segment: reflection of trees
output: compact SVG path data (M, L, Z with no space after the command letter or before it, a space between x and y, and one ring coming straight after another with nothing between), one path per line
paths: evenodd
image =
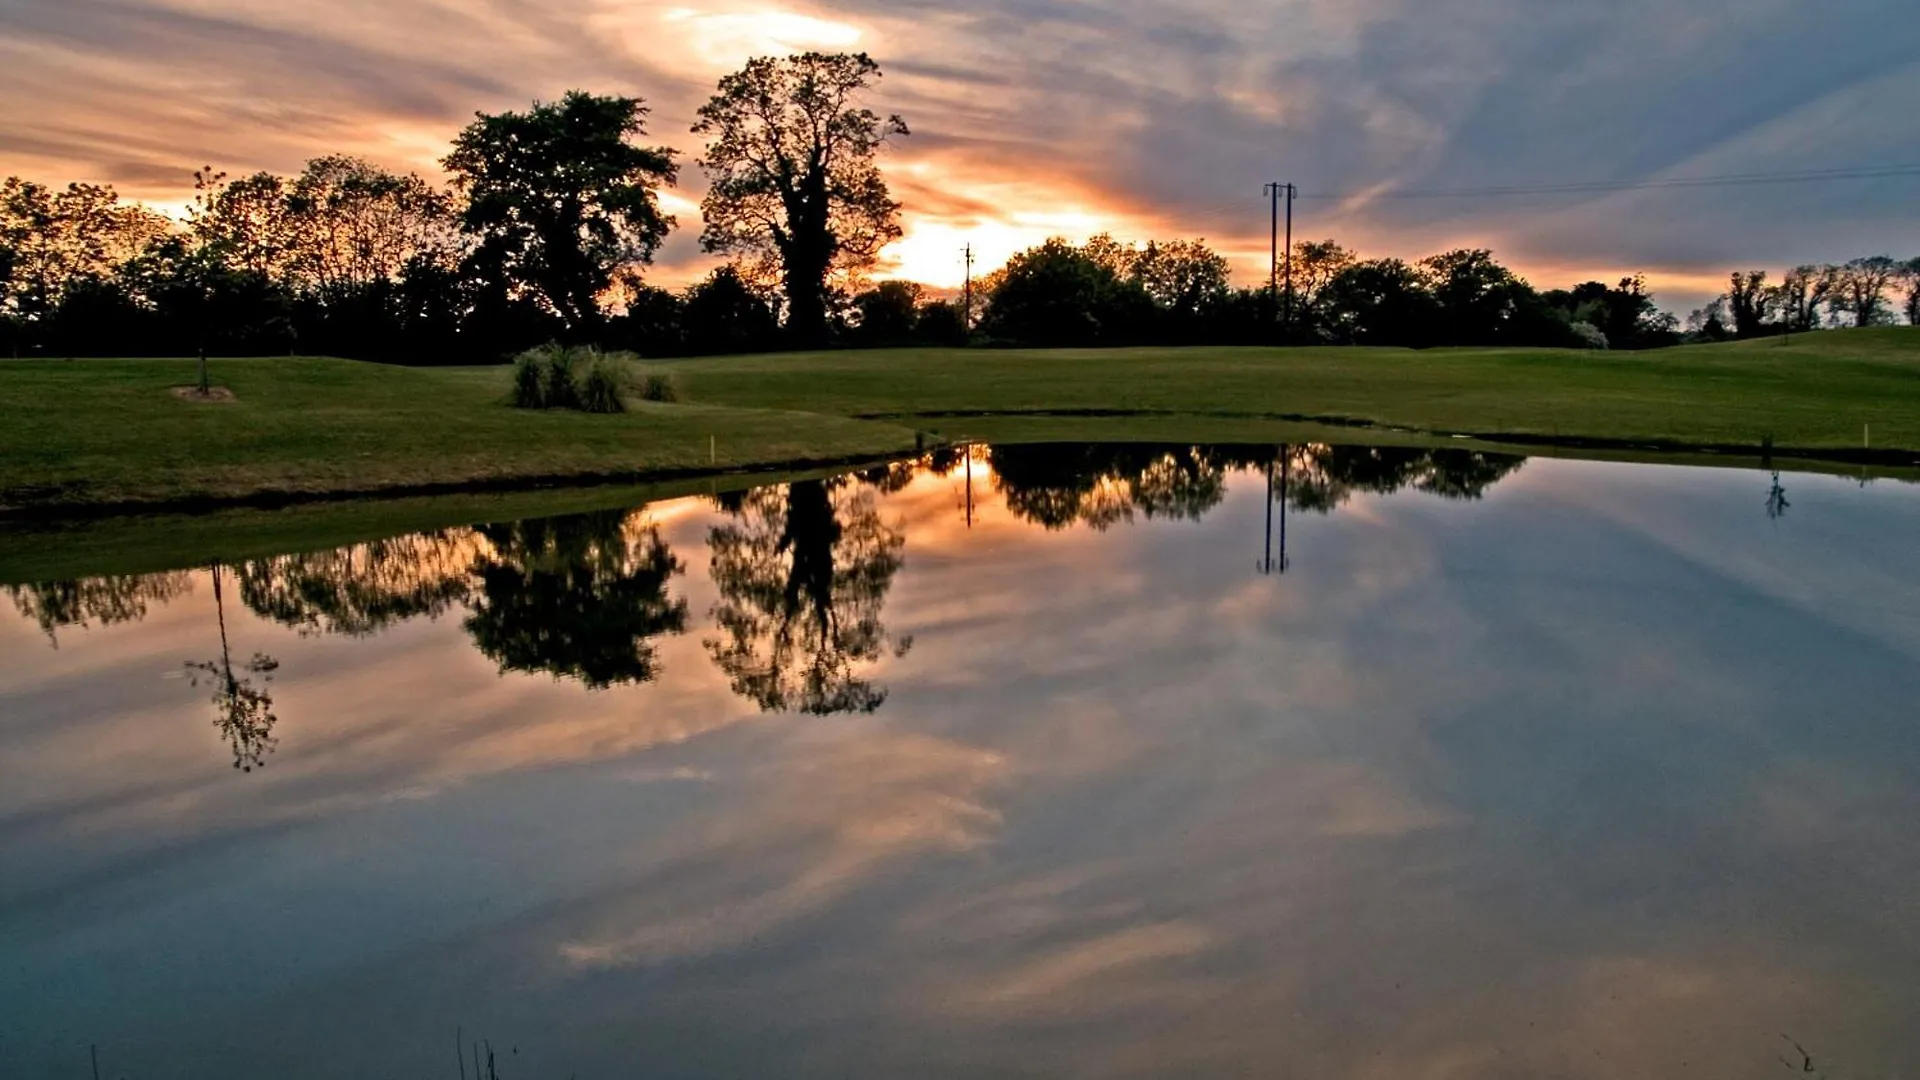
M711 529L712 577L721 599L714 612L720 635L705 644L735 690L768 711L793 710L820 715L844 712L873 712L885 701L886 691L857 674L856 666L879 660L891 648L897 657L911 648L911 638L893 644L881 620L886 595L904 560L905 535L881 521L873 492L844 478L760 489L722 504L735 520Z
M1523 466L1525 458L1462 449L1309 445L1292 452L1293 481L1289 491L1289 502L1297 509L1328 514L1358 494L1389 494L1408 488L1449 499L1472 500L1481 499L1490 488Z
M480 650L507 671L544 672L578 679L593 689L649 681L658 673L651 637L686 632L686 603L669 598L668 580L683 569L656 527L628 527L628 514L618 511L480 527L478 531L492 549L476 559L477 589L469 602L473 612L464 624Z
M141 621L152 604L163 604L192 591L192 576L184 571L157 574L103 577L23 585L11 585L4 587L21 616L34 620L56 646L58 629Z
M1197 519L1224 501L1228 461L1216 452L1205 448L1086 444L993 447L991 456L997 484L1013 514L1054 531L1082 522L1099 531L1131 519L1136 511L1149 518Z
M224 613L223 569L217 565L211 568L221 649L218 658L203 662L190 662L185 665L197 686L202 676L214 684L212 700L217 712L215 724L234 753L233 767L247 773L263 765L265 756L277 745L272 733L277 721L268 687L280 662L260 652L237 669L233 663ZM260 686L253 682L254 675L260 678Z
M991 454L997 483L1012 513L1054 531L1082 523L1102 530L1140 514L1148 518L1198 519L1224 501L1227 474L1238 468L1262 469L1286 461L1290 478L1287 499L1297 509L1330 513L1358 493L1389 493L1409 488L1449 499L1476 499L1523 464L1523 458L1452 448L1433 449L1310 445L1301 447L1170 447L1096 444L994 447Z
M451 530L437 533L417 534L326 551L279 556L246 562L238 571L241 599L254 613L309 634L371 635L392 624L419 616L438 617L453 605L466 600L471 589L474 536L470 530Z

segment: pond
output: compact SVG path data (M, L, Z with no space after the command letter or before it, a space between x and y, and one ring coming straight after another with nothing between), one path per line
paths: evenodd
M1828 476L1318 445L1301 447L979 447L861 473L567 518L494 523L167 574L0 586L0 1075L146 1078L473 1077L521 1078L843 1076L1759 1077L1908 1075L1920 1059L1920 487Z

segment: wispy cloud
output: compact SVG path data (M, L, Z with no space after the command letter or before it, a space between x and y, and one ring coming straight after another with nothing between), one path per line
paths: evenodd
M752 54L809 48L865 48L888 68L879 104L906 113L917 133L889 156L888 170L908 205L907 239L892 253L901 272L945 283L960 275L957 246L971 239L990 260L1050 233L1203 234L1253 267L1265 246L1263 182L1290 179L1311 195L1537 184L1894 163L1920 138L1920 120L1907 105L1920 90L1920 27L1901 0L1838 0L1817 7L1780 0L1542 6L1522 0L1293 0L1257 5L1221 0L828 0L352 0L261 5L233 0L27 0L0 10L0 172L115 181L135 196L177 201L193 166L294 170L306 157L338 149L430 173L449 136L477 109L505 108L576 86L648 96L658 139L695 151L690 117L718 75ZM1911 177L1835 184L1493 199L1310 199L1300 206L1302 231L1406 256L1457 243L1487 243L1544 279L1644 268L1688 294L1726 263L1774 264L1920 246ZM693 274L702 263L689 229L663 255L664 276Z

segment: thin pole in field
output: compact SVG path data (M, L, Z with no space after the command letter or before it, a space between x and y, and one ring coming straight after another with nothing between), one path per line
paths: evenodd
M1286 326L1290 338L1293 325L1294 281L1293 274L1293 224L1294 202L1297 195L1297 187L1289 182L1286 186L1286 239L1285 256L1286 294L1285 317Z
M1270 257L1269 292L1270 298L1277 301L1279 292L1278 281L1279 257L1278 247L1279 241L1279 201L1281 186L1278 182L1271 182L1263 186L1263 193L1270 197Z
M963 306L963 327L969 334L971 329L972 285L972 269L975 262L970 243L964 249L963 254L965 266L965 278Z

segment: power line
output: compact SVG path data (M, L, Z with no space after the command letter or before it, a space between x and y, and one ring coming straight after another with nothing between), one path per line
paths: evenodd
M1633 181L1595 181L1542 185L1514 185L1420 191L1396 190L1364 191L1344 193L1302 192L1299 197L1323 200L1372 199L1467 199L1534 195L1607 193L1652 190L1833 182L1920 176L1920 165L1889 165L1851 168L1664 178Z

